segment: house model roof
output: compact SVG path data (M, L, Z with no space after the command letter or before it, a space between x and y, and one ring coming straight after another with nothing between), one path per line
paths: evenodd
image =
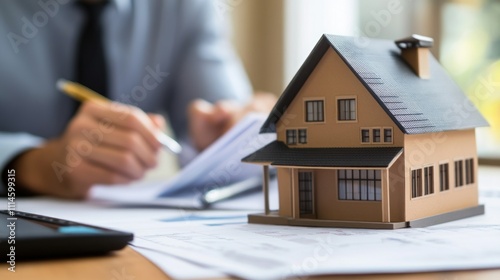
M403 148L399 147L347 148L302 148L298 149L289 147L280 141L273 141L264 147L242 159L243 162L267 162L275 166L292 166L337 167L388 167L395 158L403 152Z
M277 122L295 97L327 50L331 48L336 52L401 130L407 134L416 134L473 128L489 125L457 85L433 56L429 55L430 79L420 79L400 55L401 51L396 45L394 41L329 35L324 34L281 96L270 115L261 128L261 133L275 132Z

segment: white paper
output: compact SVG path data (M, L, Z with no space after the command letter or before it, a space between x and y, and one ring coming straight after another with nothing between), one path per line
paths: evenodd
M178 219L164 219L160 220L165 226L155 223L154 230L140 232L133 243L144 248L153 248L188 261L213 268L215 270L243 278L260 279L274 279L321 274L360 274L383 273L402 273L493 268L500 268L500 184L498 178L499 169L482 168L480 172L480 202L486 205L486 214L479 216L425 228L390 230L382 230L298 227L247 224L246 218L220 216L216 219L193 219L187 215L182 224L178 225Z
M252 164L241 163L241 159L275 139L275 135L269 134L259 135L259 130L265 119L265 115L257 114L250 114L198 156L175 176L167 182L139 182L128 185L106 186L95 186L90 190L89 199L96 201L110 201L133 204L194 208L200 208L199 198L205 191L212 188L221 187L252 177L262 177L262 167Z
M170 279L218 279L227 278L226 275L210 268L207 268L197 265L191 263L172 256L167 255L164 253L153 250L136 247L131 247L136 251L141 254L153 263L159 268L163 271L167 272ZM136 278L140 280L140 277Z
M167 184L162 191L161 196L165 196L187 188L198 192L215 187L221 187L254 176L261 176L262 170L261 166L250 164L242 164L241 159L275 139L275 136L270 134L259 135L260 128L266 117L260 114L249 114L233 128L200 154Z
M138 245L163 250L169 254L243 278L262 279L276 279L287 277L320 274L348 274L414 272L487 268L500 268L500 225L451 225L435 228L392 230L334 229L256 225L233 222L225 224L222 222L205 225L174 227L152 234L139 235L133 243Z

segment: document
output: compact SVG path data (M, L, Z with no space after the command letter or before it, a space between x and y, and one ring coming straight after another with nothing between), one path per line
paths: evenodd
M133 243L136 247L153 249L205 267L210 267L217 271L247 279L278 279L311 275L336 274L399 273L494 268L500 268L500 224L468 224L467 220L451 223L437 227L413 229L387 230L343 229L295 227L247 224L245 218L234 218L211 220L203 225L172 227L149 233L137 235Z
M388 273L403 273L494 268L500 268L500 187L498 183L498 175L494 175L493 180L485 180L480 169L480 182L485 182L480 189L480 202L485 204L487 214L430 227L393 230L382 230L300 227L248 224L245 216L231 212L224 214L203 213L189 214L181 218L167 218L156 220L150 224L151 228L137 232L133 245L143 250L150 249L205 267L209 267L218 272L243 278L256 279L276 279L314 275Z
M201 207L199 196L208 190L222 187L252 177L262 177L262 166L242 163L241 159L275 139L274 134L259 134L260 128L266 117L261 114L249 114L233 128L200 154L189 164L183 168L180 172L167 182L141 182L123 186L93 186L89 196L91 200L110 201L131 204L148 205L195 208Z

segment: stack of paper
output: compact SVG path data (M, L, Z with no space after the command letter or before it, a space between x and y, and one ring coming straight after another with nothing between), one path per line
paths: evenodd
M97 200L146 205L160 205L177 207L200 208L199 196L210 189L222 187L252 177L262 177L262 170L259 166L242 163L241 159L275 139L274 134L267 134L259 135L259 130L266 116L258 114L250 114L208 148L200 154L189 164L170 180L166 182L141 182L124 186L94 186L90 193L90 199Z

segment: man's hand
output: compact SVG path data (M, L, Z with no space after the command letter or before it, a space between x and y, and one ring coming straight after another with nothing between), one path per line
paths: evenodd
M220 101L214 104L209 103L203 100L196 100L191 103L189 110L189 118L190 116L189 126L191 138L195 147L200 151L207 147L228 130L246 115L251 112L258 112L269 113L276 102L276 97L268 93L256 93L253 98L248 104L243 105L234 101L226 100Z
M49 141L42 147L28 151L20 156L13 162L13 166L17 169L18 181L21 185L36 193L45 194L69 198L84 198L91 186L95 184L108 184L127 183L142 178L147 170L156 166L159 152L161 146L154 134L164 128L165 122L160 115L148 115L136 107L115 103L104 105L98 105L87 102L83 104L77 114L71 121L61 137Z

